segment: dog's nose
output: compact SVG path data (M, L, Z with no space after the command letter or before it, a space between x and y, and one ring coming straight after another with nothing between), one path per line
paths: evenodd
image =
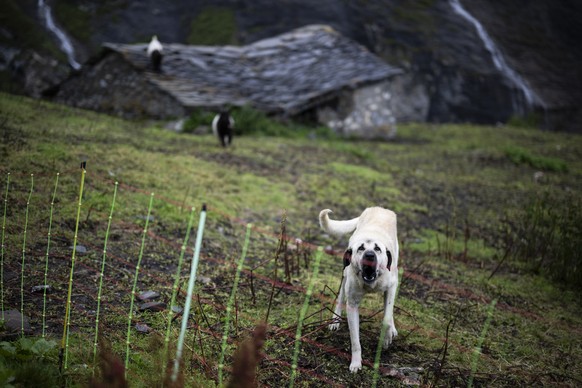
M364 253L364 259L371 261L374 261L376 258L376 254L372 251L369 250Z

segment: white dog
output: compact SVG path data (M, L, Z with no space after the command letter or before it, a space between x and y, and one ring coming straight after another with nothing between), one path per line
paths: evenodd
M319 219L322 229L328 233L338 236L353 232L349 240L349 246L344 255L344 268L342 281L334 313L334 322L328 326L330 330L338 330L343 305L346 304L346 312L351 342L352 357L350 367L350 372L357 372L362 366L361 346L359 336L359 306L364 294L372 292L384 292L384 308L383 327L388 327L384 339L383 347L387 348L397 335L393 317L393 311L398 281L398 266L399 248L397 238L397 218L395 212L379 207L366 208L359 217L349 220L338 221L329 219L328 214L333 211L326 209L320 212Z

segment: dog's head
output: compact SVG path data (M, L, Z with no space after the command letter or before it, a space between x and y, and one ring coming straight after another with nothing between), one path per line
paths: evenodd
M363 281L369 284L373 283L386 269L390 271L392 263L392 256L390 252L382 242L370 240L361 240L353 242L344 254L344 267L352 265L357 275L361 277Z

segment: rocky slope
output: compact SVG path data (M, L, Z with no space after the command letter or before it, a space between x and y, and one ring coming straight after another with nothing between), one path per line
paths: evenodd
M152 34L158 34L163 41L199 44L249 43L308 24L326 24L366 46L391 64L407 70L397 85L399 121L451 122L468 121L479 123L505 122L514 116L528 116L533 111L542 127L582 132L582 110L579 103L582 92L582 67L578 66L582 58L582 3L572 0L553 2L547 0L495 2L491 0L462 0L460 4L482 25L515 73L520 75L537 97L533 106L529 107L518 87L495 66L491 55L474 25L453 11L452 0L425 0L414 2L399 0L325 0L321 1L293 0L274 2L263 0L235 0L187 2L172 0L161 3L153 0L134 1L59 0L51 3L56 18L72 38L78 62L85 61L97 52L103 42L135 43L147 41ZM17 86L29 94L37 95L66 76L67 61L50 34L45 32L37 14L36 0L19 1L7 0L0 11L1 20L13 20L15 14L29 26L26 33L19 30L23 23L6 23L0 30L0 69L3 90ZM27 37L32 31L40 37L32 42ZM218 39L225 30L228 37Z

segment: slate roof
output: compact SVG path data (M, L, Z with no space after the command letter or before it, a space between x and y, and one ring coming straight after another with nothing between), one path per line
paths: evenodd
M311 25L242 47L228 46L194 46L161 42L164 46L164 55L161 74L153 73L146 52L147 44L121 44L107 43L103 46L120 54L136 68L143 71L149 80L172 95L186 107L217 107L227 104L240 106L248 104L270 113L296 114L332 97L343 89L383 80L400 73L400 69L390 66L362 46L338 33L330 27L322 25Z

